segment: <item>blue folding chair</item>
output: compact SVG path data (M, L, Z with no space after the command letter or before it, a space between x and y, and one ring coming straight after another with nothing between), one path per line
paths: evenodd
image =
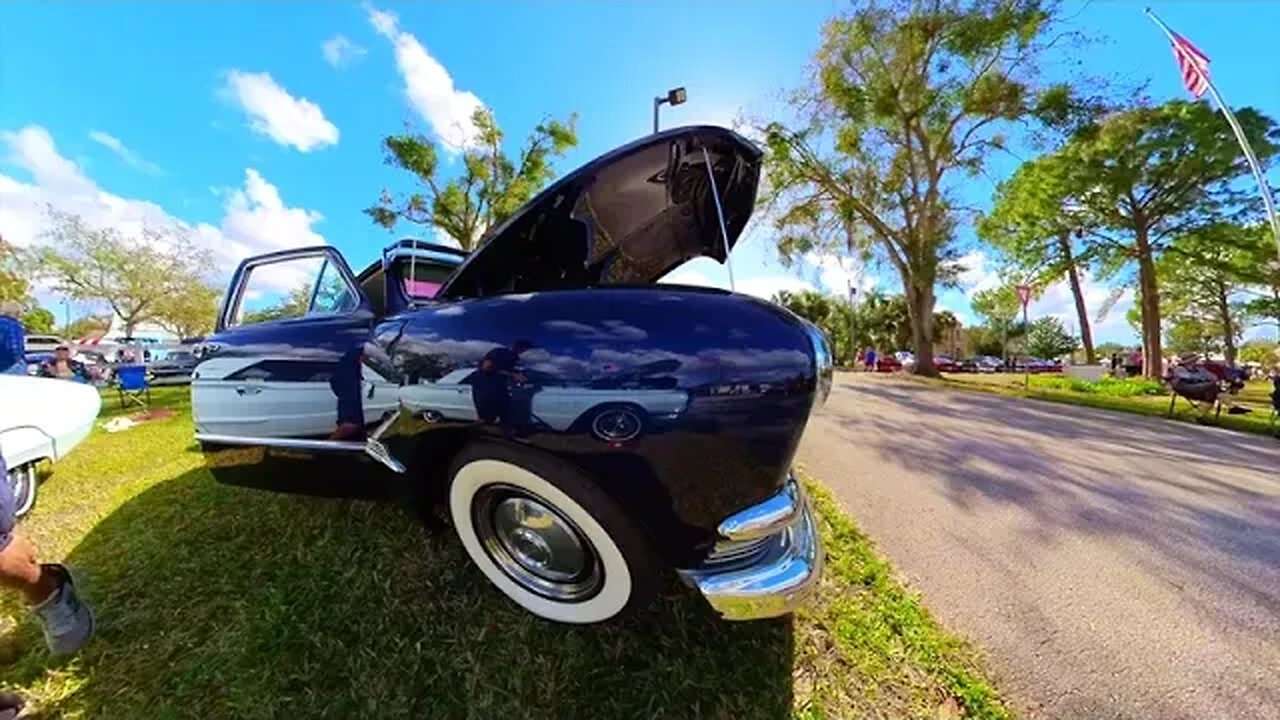
M144 365L122 365L115 368L116 385L122 409L126 407L128 403L136 404L144 410L148 410L151 399L149 383Z

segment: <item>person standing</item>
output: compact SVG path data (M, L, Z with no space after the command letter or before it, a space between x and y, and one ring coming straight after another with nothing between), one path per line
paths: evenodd
M19 303L12 301L6 301L0 304L0 374L16 374L23 375L27 374L25 359L25 330L19 318L23 308Z
M866 367L868 372L875 372L877 360L877 353L874 348L869 348L866 353Z

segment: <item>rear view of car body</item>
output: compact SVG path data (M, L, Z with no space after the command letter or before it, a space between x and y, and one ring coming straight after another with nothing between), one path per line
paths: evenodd
M831 388L831 353L821 333L777 305L722 290L656 284L669 271L696 256L724 262L754 207L761 152L724 128L690 127L647 136L562 177L505 222L470 256L409 239L389 247L378 264L356 276L332 247L302 248L251 258L236 269L214 332L204 340L192 386L196 433L214 476L223 482L310 494L411 497L418 503L443 502L470 557L496 587L531 612L559 622L597 622L613 616L655 585L650 554L678 571L727 619L752 619L785 613L817 582L821 553L811 513L789 470L810 413ZM309 303L278 316L250 304L268 296L249 290L257 273L286 262L305 272L311 291Z

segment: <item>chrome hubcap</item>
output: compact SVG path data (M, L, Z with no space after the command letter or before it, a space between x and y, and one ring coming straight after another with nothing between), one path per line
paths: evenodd
M605 410L596 416L592 424L593 433L600 439L615 442L623 442L634 438L640 434L642 427L640 419L632 410L626 409Z
M473 505L475 524L479 538L489 555L507 575L525 588L545 597L561 601L581 601L599 590L601 577L599 560L593 547L576 526L550 503L535 495L511 486L491 486L477 493Z

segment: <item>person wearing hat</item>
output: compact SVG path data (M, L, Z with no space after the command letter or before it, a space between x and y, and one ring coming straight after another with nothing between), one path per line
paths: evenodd
M25 349L25 330L19 318L22 312L22 305L14 301L0 302L0 374L10 374L27 375L27 369L24 357Z
M90 382L90 376L84 364L71 358L70 347L64 343L58 345L55 350L55 357L42 363L39 374L44 377L73 380L79 382Z

